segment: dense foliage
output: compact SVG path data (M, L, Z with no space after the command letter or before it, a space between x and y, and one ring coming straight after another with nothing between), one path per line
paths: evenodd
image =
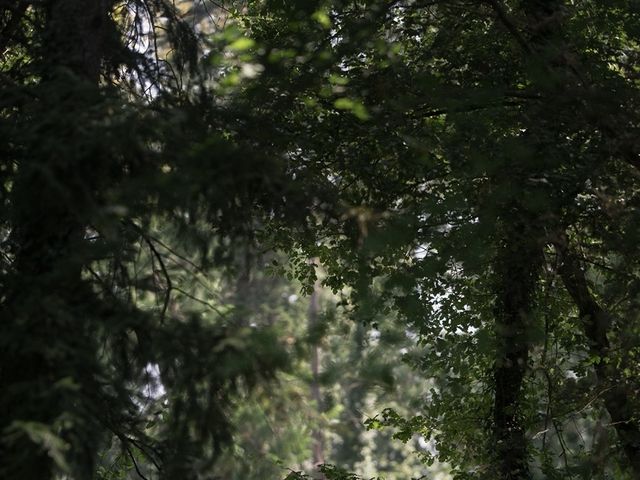
M336 0L217 2L21 0L0 5L0 106L1 198L0 477L5 478L306 478L314 475L329 479L430 477L445 469L455 479L640 479L639 329L637 307L640 299L639 114L640 6L630 0Z

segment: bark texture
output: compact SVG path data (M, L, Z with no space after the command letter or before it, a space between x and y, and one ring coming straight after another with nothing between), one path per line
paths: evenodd
M497 353L493 375L495 392L493 413L494 459L496 478L507 480L525 479L529 478L527 443L521 410L524 380L528 368L529 354L529 330L531 305L542 261L541 251L531 231L531 226L517 220L514 225L509 226L500 246L496 262L496 295L495 312L497 347Z
M597 381L597 387L601 393L604 405L611 418L611 422L615 429L633 473L634 478L640 479L640 429L631 402L633 394L626 385L613 362L608 361L611 357L611 348L607 335L614 320L610 312L601 307L590 292L585 275L576 257L565 251L562 257L562 262L559 268L559 272L566 288L579 310L583 330L588 340L591 353L600 360L594 365Z

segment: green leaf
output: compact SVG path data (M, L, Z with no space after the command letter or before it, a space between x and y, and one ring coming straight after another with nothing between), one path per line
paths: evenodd
M368 120L370 116L366 108L360 101L350 98L343 97L335 100L334 107L340 110L348 110L361 120Z
M321 10L317 10L319 11L314 12L312 16L312 18L318 22L323 28L327 29L331 28L332 24L331 20L328 14Z
M228 49L238 52L249 50L255 46L255 42L253 39L246 37L240 37L228 45Z

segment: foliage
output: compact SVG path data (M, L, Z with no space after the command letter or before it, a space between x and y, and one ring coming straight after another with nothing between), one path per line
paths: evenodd
M629 292L617 282L637 276L610 264L615 243L638 229L619 227L611 211L611 196L618 199L620 211L633 212L626 198L634 198L638 146L624 139L636 126L637 81L630 69L613 66L636 54L636 45L623 40L638 26L638 10L623 2L605 7L594 3L484 2L472 8L465 2L413 2L318 2L307 10L296 5L267 1L264 15L251 17L250 26L265 47L266 76L255 87L256 96L280 88L290 107L286 109L275 95L269 115L278 114L278 137L295 156L299 171L339 190L338 213L320 204L307 237L275 235L285 248L318 257L330 274L325 283L335 289L346 283L354 287L351 302L360 318L374 322L372 312L397 309L425 348L424 356L412 360L416 369L435 382L421 415L410 420L388 415L387 423L400 427L399 436L422 433L436 438L439 458L453 463L459 478L527 478L539 471L548 476L590 478L597 469L621 476L617 468L637 470L637 432L633 387L627 378L621 387L617 355L615 318L607 310L622 300L600 297L598 284L605 274L611 292ZM615 431L625 456L609 456L605 467L590 433L598 429L608 414L626 426ZM287 60L274 61L268 54L284 45L294 51ZM624 256L630 267L637 257L632 246ZM626 328L623 337L633 346L638 339ZM578 410L586 418L578 427L574 415ZM591 22L597 11L607 22ZM599 221L600 235L588 224Z
M640 474L640 426L638 414L638 185L638 76L640 9L631 1L493 0L484 1L256 0L241 5L135 0L86 4L78 0L23 1L0 7L0 66L1 284L0 394L0 476L8 478L120 477L201 478L208 474L274 476L291 467L289 478L305 478L314 466L303 460L325 435L327 463L319 469L326 479L392 474L383 457L410 467L396 475L413 475L415 462L449 464L456 479L635 478ZM304 305L284 302L282 295L295 287L317 299L318 281L339 299L338 309L307 325ZM324 356L320 371L307 361L319 352ZM421 441L431 445L429 452L407 453ZM246 462L252 449L268 459ZM361 411L370 416L363 429Z

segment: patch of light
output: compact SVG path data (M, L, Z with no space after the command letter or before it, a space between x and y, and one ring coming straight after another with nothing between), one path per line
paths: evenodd
M424 436L419 436L418 439L418 444L422 449L427 451L430 455L435 456L437 456L438 452L435 439L431 438L428 440L423 437Z
M166 391L161 381L160 372L158 364L152 363L148 363L145 367L144 371L147 376L148 380L144 387L144 392L147 398L153 399L157 399L165 395Z

